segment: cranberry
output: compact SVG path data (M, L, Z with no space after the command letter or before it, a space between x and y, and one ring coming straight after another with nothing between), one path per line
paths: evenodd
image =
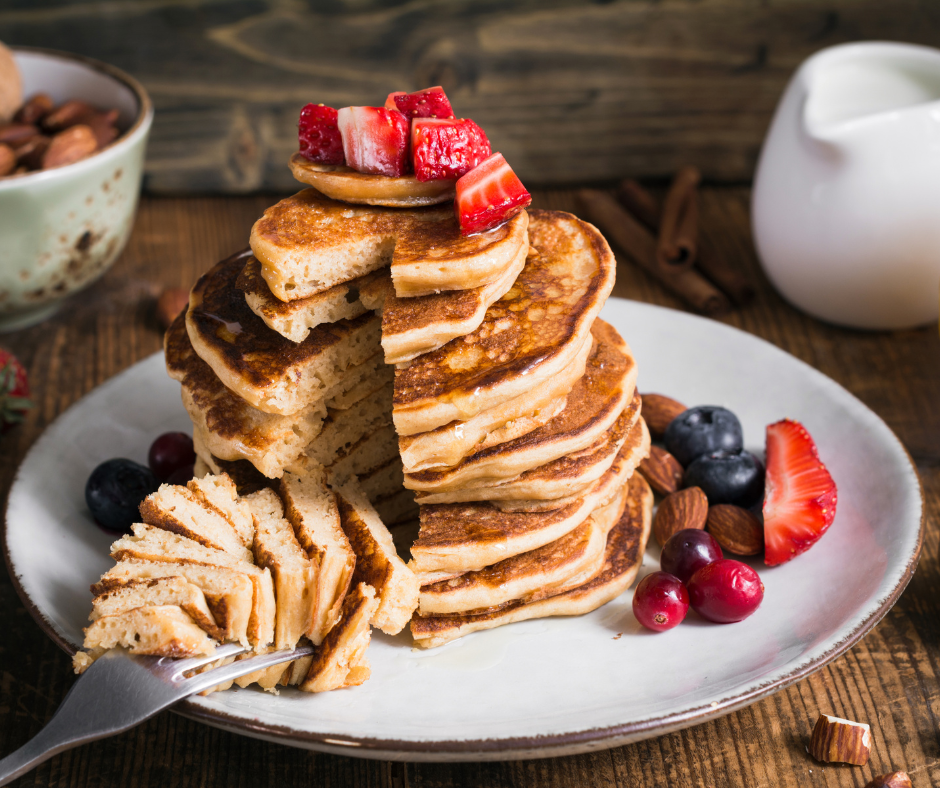
M724 557L720 545L710 533L700 529L685 529L677 532L667 540L662 549L660 561L662 570L676 576L682 583L688 583L693 574L701 568Z
M152 443L148 456L148 465L158 480L165 481L178 469L193 465L195 461L195 455L192 438L187 434L180 432L170 432L161 435Z
M638 621L647 628L656 631L664 631L675 627L685 618L689 605L689 597L685 587L678 578L666 572L658 571L647 575L637 586L633 599L633 612Z
M708 564L694 573L688 584L688 591L693 609L708 620L719 623L730 623L742 620L754 613L761 603L764 595L764 587L758 575L751 567L737 560L723 558Z
M172 485L181 485L185 486L194 476L194 464L189 465L178 468L167 478L166 483Z

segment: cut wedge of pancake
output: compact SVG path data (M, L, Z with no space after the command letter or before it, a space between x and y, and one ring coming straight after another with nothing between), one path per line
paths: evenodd
M247 459L266 477L275 478L297 461L314 439L333 422L345 423L353 432L367 427L358 421L360 414L341 415L355 408L380 407L387 420L390 415L390 403L392 370L382 363L381 353L376 353L364 362L350 368L333 387L323 392L323 396L294 413L286 415L265 412L254 407L221 383L212 370L193 350L181 315L171 326L165 338L165 350L168 373L181 383L182 401L204 446L218 458L231 461ZM389 386L382 394L383 401L380 405L368 400L384 387ZM330 408L336 408L338 415L332 418ZM334 424L332 431L339 429L340 424Z
M315 188L331 199L357 204L405 208L432 205L452 201L455 196L455 180L418 181L414 175L394 177L361 173L344 165L329 165L309 161L298 153L293 153L289 163L291 171L297 180Z
M339 454L336 459L327 469L331 484L343 484L352 477L369 472L377 467L397 458L397 441L393 426L388 424L373 430Z
M318 326L298 345L273 331L248 307L243 293L234 285L244 264L235 256L219 263L199 279L190 295L190 306L186 314L187 332L197 355L209 365L223 384L259 410L286 415L295 413L318 399L339 382L347 369L363 363L380 349L380 319L369 312L357 318Z
M418 604L418 583L414 574L398 556L392 537L363 492L354 480L335 490L342 528L356 555L356 564L352 584L366 583L375 589L379 604L371 623L388 634L397 634L406 626Z
M411 547L411 567L422 585L427 584L426 576L430 573L460 573L479 570L512 556L534 550L560 538L582 523L594 510L608 502L627 482L636 467L626 443L607 472L583 494L557 508L523 512L503 511L490 502L421 505L420 532Z
M291 524L297 538L307 555L318 566L316 604L306 634L314 644L319 644L340 618L343 600L350 587L356 562L355 554L341 526L335 495L326 485L323 469L301 476L286 474L281 480L279 489L285 508L285 515Z
M136 608L116 615L99 618L85 630L84 648L97 652L120 646L127 648L130 653L175 658L213 654L215 649L215 644L187 613L177 606L165 605Z
M406 209L359 207L329 199L314 189L307 189L270 207L252 228L250 243L253 254L261 264L261 273L274 296L286 302L311 296L390 265L396 293L401 297L426 295L445 290L461 290L483 286L499 279L526 243L527 216L524 211L500 227L470 236L462 236L452 206Z
M363 293L370 293L386 282L391 287L390 275L386 268L338 285L308 298L287 302L282 301L275 297L261 275L261 265L249 250L240 254L245 260L245 265L236 282L236 286L244 293L246 302L251 310L263 320L268 327L295 343L304 341L312 329L324 323L330 323L345 319L353 319L375 308L374 299L362 298Z
M230 461L215 457L203 444L198 431L194 429L193 438L194 449L197 458L194 467L194 475L201 478L214 474L225 474L232 480L235 485L239 495L247 495L260 489L270 486L271 480L264 476L249 462L245 460Z
M641 564L651 525L653 497L652 492L642 476L635 474L628 484L627 502L620 520L611 530L608 536L603 566L596 576L582 585L550 597L527 603L512 603L496 611L475 615L448 617L422 617L416 614L411 621L411 630L417 646L424 648L436 647L473 632L493 628L518 621L542 617L582 615L596 609L619 595L629 587L636 575Z
M488 309L483 323L472 333L415 359L406 369L396 370L393 420L400 435L408 436L433 430L455 421L466 421L480 413L522 395L566 369L590 339L590 330L614 283L615 261L607 243L596 229L568 213L533 210L529 226L530 245L534 250L512 288Z
M442 467L454 466L471 453L518 438L545 424L560 413L567 403L567 395L582 376L593 345L593 338L589 335L575 358L564 370L516 397L484 411L465 421L455 421L431 431L399 437L399 448L403 464L409 473Z
M639 417L640 399L635 394L636 364L627 345L612 326L598 319L592 330L595 342L584 373L568 395L565 408L555 417L536 429L518 438L476 451L451 468L425 470L405 474L405 486L411 489L432 492L446 492L469 486L483 486L518 477L526 471L582 451L604 437L629 405L635 421Z
M503 507L503 502L521 501L520 509L532 509L531 502L536 500L553 501L583 494L607 472L622 449L626 446L633 468L648 455L650 442L649 433L643 420L636 417L636 412L631 406L618 419L608 434L586 449L530 470L513 479L475 487L468 487L444 492L416 493L416 499L420 504L439 503L455 503L465 501L490 501L502 508L511 508L511 504Z
M511 288L525 264L528 248L526 244L520 247L517 254L497 280L483 286L464 290L455 290L417 297L401 298L395 295L390 281L382 305L382 345L387 364L394 364L408 362L420 355L438 349L453 339L471 333L481 324L490 305L501 297Z
M499 607L514 600L524 599L537 592L541 594L558 587L575 576L589 578L599 571L603 563L608 532L619 520L626 502L626 486L616 493L612 501L596 509L579 525L558 539L534 550L513 556L480 570L468 572L457 577L420 587L418 612L421 616L436 615L452 615Z
M250 548L254 543L255 529L250 510L244 502L239 500L237 488L233 480L225 473L217 475L211 475L204 478L195 478L186 483L187 488L206 506L226 519L233 527L245 546Z

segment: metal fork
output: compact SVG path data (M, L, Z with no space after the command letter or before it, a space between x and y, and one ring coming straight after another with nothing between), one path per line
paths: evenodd
M186 697L259 670L312 654L315 647L308 643L290 651L276 651L223 665L192 676L185 675L220 659L236 656L249 650L238 644L221 645L212 655L185 659L132 655L120 649L111 649L93 663L75 683L50 721L32 740L0 761L0 786L5 785L56 754L79 745L126 731Z

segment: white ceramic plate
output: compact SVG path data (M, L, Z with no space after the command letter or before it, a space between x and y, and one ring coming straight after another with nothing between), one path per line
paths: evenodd
M740 708L813 672L851 646L881 619L904 589L916 565L922 537L922 498L918 477L901 443L878 417L836 383L768 343L719 323L648 305L612 298L603 313L633 346L640 368L640 390L666 393L690 404L720 404L732 408L742 420L748 449L762 453L765 425L788 416L808 427L839 487L839 512L830 530L811 551L774 570L755 562L766 588L763 606L750 618L734 625L711 625L693 615L676 629L658 635L642 630L631 614L631 591L586 617L532 621L474 634L434 651L413 650L407 632L394 638L375 632L369 652L373 677L361 687L314 696L286 690L277 696L254 690L233 690L187 701L178 710L212 725L287 744L342 754L397 760L497 760L562 755L610 747L695 724ZM34 445L19 471L9 497L6 524L7 561L24 602L43 628L65 649L75 650L90 607L89 585L110 567L109 537L94 526L82 500L86 477L99 462L118 455L144 462L150 441L164 430L189 428L177 385L165 375L162 357L156 354L106 383L63 414ZM655 546L645 558L645 572L657 567Z

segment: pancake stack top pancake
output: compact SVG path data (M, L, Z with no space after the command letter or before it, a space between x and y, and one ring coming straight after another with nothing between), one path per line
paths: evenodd
M622 592L635 577L650 528L652 493L634 469L650 449L630 349L614 328L597 317L614 284L615 260L598 230L567 213L513 208L502 222L467 233L461 201L463 177L456 183L458 218L454 211L454 181L370 174L297 156L290 163L295 176L312 186L270 207L252 228L249 250L216 264L193 288L188 309L170 326L165 343L168 372L181 383L183 402L193 421L198 477L232 479L252 516L247 556L271 574L277 612L267 634L238 634L256 648L283 647L304 635L324 648L310 660L241 680L269 687L280 681L314 691L361 683L369 674L364 654L370 624L395 634L409 623L416 645L434 647L473 631L534 617L587 613ZM155 538L152 523L134 537L154 545L145 556L115 545L117 559L155 564L165 547L175 563L199 558ZM398 559L387 526L416 519L420 528L411 540L408 566ZM158 575L125 566L98 589L112 595L116 582L149 581ZM174 615L158 612L156 621L180 630ZM209 615L207 635L218 638L223 627ZM203 588L208 602L218 594Z

